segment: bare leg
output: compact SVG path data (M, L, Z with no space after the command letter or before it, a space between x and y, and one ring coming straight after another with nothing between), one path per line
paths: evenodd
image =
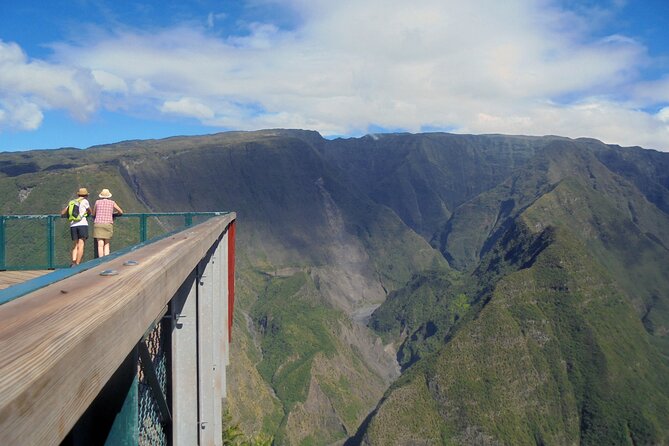
M78 240L74 240L73 243L71 255L71 263L73 264L77 264L78 246Z
M79 239L77 240L76 249L76 262L75 262L77 265L81 263L82 259L83 259L84 253L85 240L83 239Z
M110 254L110 240L104 240L104 255L106 256Z
M97 249L98 257L102 257L105 255L104 250L104 248L105 240L101 239L97 239Z

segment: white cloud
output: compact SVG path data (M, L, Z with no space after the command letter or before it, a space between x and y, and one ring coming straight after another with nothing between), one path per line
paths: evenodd
M166 101L161 108L161 111L165 113L178 115L188 117L192 117L204 120L211 120L214 116L214 112L207 106L192 98L182 98L175 101Z
M92 74L95 80L100 86L103 91L113 92L120 93L128 93L128 88L127 83L120 77L102 70L92 70Z
M63 100L53 99L55 87L79 93L80 100L73 100L89 114L98 102L105 108L123 99L126 108L150 107L151 111L193 117L208 125L242 129L273 127L304 127L330 134L364 133L372 125L418 131L425 126L448 128L458 131L589 136L624 145L642 145L669 151L669 130L660 115L642 111L669 103L668 83L641 83L637 69L650 60L645 48L635 40L616 34L596 40L587 36L588 19L605 21L607 10L591 11L592 17L562 10L549 0L481 0L474 2L435 0L371 0L361 1L292 0L280 2L300 13L302 22L295 30L283 30L269 23L251 23L244 35L223 38L205 31L214 26L218 17L212 13L203 29L184 26L150 33L126 29L79 43L54 45L56 64L13 62L24 67L32 66L34 79L41 68L51 76L51 86L41 91L25 88L22 97L38 97L47 107L75 108ZM81 85L73 74L80 73Z
M590 98L582 102L569 106L557 106L553 104L545 104L532 109L532 115L489 115L481 117L465 130L472 133L494 133L499 128L506 128L508 133L523 134L556 134L574 137L590 137L599 139L610 144L632 145L669 150L667 139L669 119L665 121L663 112L654 115L642 111L621 107L617 104L596 98ZM564 129L556 133L554 129ZM669 118L669 112L665 117Z
M7 115L4 120L5 126L20 129L36 129L42 121L42 109L64 109L69 111L72 116L82 120L87 118L97 107L98 87L89 71L83 70L60 64L53 64L42 61L30 61L17 44L0 42L0 100Z
M14 100L10 100L0 99L0 131L4 129L21 130L36 130L41 124L43 120L43 115L39 107L34 103L22 99Z
M656 115L659 120L669 126L669 107L664 107Z
M146 95L150 94L153 90L150 82L141 78L137 78L132 83L132 90L134 94L139 95Z
M635 97L642 103L655 101L669 103L669 74L662 79L646 82L641 82L636 85L634 89Z

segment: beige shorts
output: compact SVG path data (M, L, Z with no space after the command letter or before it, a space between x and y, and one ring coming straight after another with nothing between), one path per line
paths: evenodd
M113 224L95 224L94 227L93 236L95 239L110 240L113 235Z

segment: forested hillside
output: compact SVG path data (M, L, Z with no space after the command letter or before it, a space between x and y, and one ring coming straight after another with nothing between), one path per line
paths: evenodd
M0 211L4 213L55 213L79 185L95 191L109 187L126 211L236 211L238 215L237 287L238 291L227 404L232 415L249 432L263 431L275 436L276 444L669 444L669 154L607 145L595 140L494 135L410 134L369 135L362 138L327 140L314 131L268 130L119 143L82 150L69 149L0 154Z

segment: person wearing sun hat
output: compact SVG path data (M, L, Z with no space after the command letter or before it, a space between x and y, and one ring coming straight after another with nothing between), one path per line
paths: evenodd
M123 214L123 210L117 205L115 201L111 200L112 195L108 188L104 188L99 195L100 200L96 200L92 214L94 217L94 228L93 235L96 240L98 257L102 257L110 254L110 241L113 235L113 220L114 216Z
M78 215L73 216L70 220L70 232L73 243L71 255L71 266L80 264L84 255L85 242L88 237L88 222L86 217L90 214L90 204L87 198L89 195L87 189L82 187L78 189L76 199L71 202L75 202ZM67 216L69 204L61 211L61 215Z

